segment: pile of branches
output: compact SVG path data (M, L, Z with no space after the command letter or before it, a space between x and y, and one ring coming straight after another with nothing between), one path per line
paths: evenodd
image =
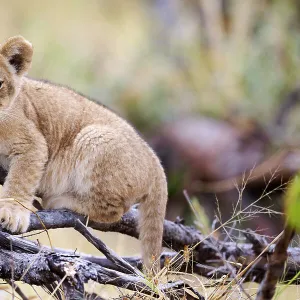
M123 299L146 299L150 298L171 299L206 299L194 288L182 280L162 283L156 278L148 279L142 272L142 263L140 257L120 257L110 249L87 228L89 227L104 232L117 232L138 238L137 220L138 216L138 209L134 206L119 222L108 224L97 223L92 221L88 221L88 227L84 226L87 222L86 217L67 210L44 210L31 215L29 231L62 228L73 228L79 232L105 256L99 257L81 253L77 254L72 251L43 246L18 236L14 236L7 232L0 230L0 278L7 281L12 286L22 299L27 299L15 282L20 281L33 285L41 286L58 299L104 299L97 295L87 295L83 284L91 280L103 284L107 284L132 291L131 296ZM269 245L256 234L250 231L244 233L249 243L240 243L220 241L211 236L205 236L199 231L193 227L184 225L181 219L174 222L165 220L164 227L163 246L173 250L163 253L160 259L162 268L165 273L170 269L196 274L209 278L221 279L240 284L249 281L261 283L257 299L272 299L278 279L285 280L298 284L296 275L299 271L300 248L288 248L289 243L294 233L292 229L288 228Z

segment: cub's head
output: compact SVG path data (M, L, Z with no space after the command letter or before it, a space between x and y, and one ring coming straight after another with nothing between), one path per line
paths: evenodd
M33 51L32 45L21 36L16 36L7 40L4 44L0 45L0 109L7 107L14 98L18 95L21 82L21 78L26 74L30 67L32 59Z

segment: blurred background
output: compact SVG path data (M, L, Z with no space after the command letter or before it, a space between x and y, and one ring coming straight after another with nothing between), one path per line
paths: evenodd
M300 42L300 2L296 0L253 0L249 1L231 0L75 0L53 1L29 0L0 0L0 42L11 36L21 34L34 45L34 57L30 77L48 80L68 86L85 95L108 106L131 122L152 146L161 158L168 177L170 198L168 206L167 218L173 220L178 216L183 217L187 222L208 231L214 226L226 223L232 234L239 236L239 230L249 227L267 236L273 235L282 230L282 197L286 184L300 166L300 130L299 106L300 92L299 86ZM71 230L67 232L63 230L52 234L56 246L92 252L91 246L86 246L85 241ZM121 254L139 253L138 242L118 235L100 234L104 241ZM43 237L38 238L47 243Z

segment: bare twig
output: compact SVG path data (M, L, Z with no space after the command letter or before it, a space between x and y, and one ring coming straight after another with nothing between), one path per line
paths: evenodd
M275 293L277 283L284 271L284 266L288 258L288 254L287 250L290 242L293 237L295 232L294 228L289 227L291 226L286 226L284 230L283 234L278 242L275 247L274 254L271 256L270 261L267 266L267 271L263 280L261 283L256 299L257 300L271 300Z
M99 238L95 237L81 221L77 219L75 225L75 229L79 232L91 243L101 252L114 264L121 270L126 273L130 273L134 274L138 276L142 276L142 273L138 272L138 270L133 267L127 262L116 254L113 250L109 249Z
M15 291L20 297L23 300L29 300L22 291L20 287L13 281L11 280L7 280L7 282Z

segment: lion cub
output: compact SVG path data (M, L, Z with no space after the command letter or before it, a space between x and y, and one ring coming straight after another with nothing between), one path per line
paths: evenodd
M143 259L147 268L151 267L153 256L158 258L161 250L163 227L167 198L167 185L164 172L156 155L127 122L106 108L91 101L67 88L34 80L24 77L31 64L33 52L32 45L21 36L9 38L0 48L0 163L8 172L2 191L0 206L0 224L12 232L25 232L29 226L30 212L34 195L38 193L43 199L42 206L49 209L66 208L88 216L94 221L105 222L116 222L134 203L141 202L139 224Z

